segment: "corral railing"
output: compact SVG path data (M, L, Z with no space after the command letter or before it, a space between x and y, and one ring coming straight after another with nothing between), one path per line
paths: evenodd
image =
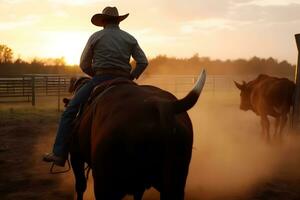
M24 75L17 75L11 76L0 75L0 102L24 101L31 102L34 106L36 102L36 97L43 96L58 96L58 110L60 107L61 97L69 95L68 90L70 79L73 75L60 75L38 74L26 74ZM140 84L154 85L171 92L179 97L181 97L191 90L198 77L193 75L142 75L137 82ZM255 78L257 75L241 76L232 76L212 75L208 75L203 92L211 92L213 93L237 91L232 80L241 81L243 80L248 81ZM74 75L78 77L80 75Z
M60 75L38 74L26 74L24 75L0 75L0 102L23 101L27 101L32 103L32 105L35 105L37 96L55 96L59 97L67 94L70 80L71 76L65 75Z
M197 80L198 76L190 75L146 75L141 77L138 81L141 84L146 84L158 86L173 93L177 95L186 94L190 91ZM208 75L206 81L203 92L209 92L232 91L237 91L233 81L241 81L243 80L248 81L254 79L257 75L238 76L220 75Z

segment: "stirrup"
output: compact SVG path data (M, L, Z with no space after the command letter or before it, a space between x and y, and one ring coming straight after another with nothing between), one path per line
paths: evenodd
M57 174L66 173L70 171L71 169L70 162L68 158L67 160L67 164L68 168L65 170L59 171L55 171L54 169L55 163L52 163L50 170L50 174Z

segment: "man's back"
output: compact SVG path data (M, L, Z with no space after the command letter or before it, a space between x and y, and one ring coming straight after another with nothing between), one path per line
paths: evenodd
M80 66L83 68L91 68L95 71L102 69L120 69L130 73L131 70L130 59L131 55L136 61L138 65L142 66L148 63L147 59L144 53L139 46L137 40L132 36L128 33L120 29L117 24L108 24L104 29L94 33L89 39L81 58L81 62Z
M137 43L136 39L129 34L122 30L116 25L110 25L102 30L95 33L92 37L94 37L93 41L94 47L93 63L92 66L95 70L97 67L101 68L120 67L126 69L126 71L130 71L131 67L129 64L130 58L132 54L132 50Z

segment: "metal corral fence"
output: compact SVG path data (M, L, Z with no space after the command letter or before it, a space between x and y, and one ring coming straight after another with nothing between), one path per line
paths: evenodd
M60 99L61 96L67 95L68 91L69 84L71 76L66 75L32 74L27 74L23 75L0 75L0 102L9 102L24 101L31 102L33 106L36 104L36 97L41 96L56 96Z
M138 82L141 84L146 84L158 86L173 93L177 95L183 94L187 94L192 88L196 81L197 81L198 77L193 75L151 75L147 76L142 76ZM205 88L204 86L203 92L223 92L221 91L228 92L237 91L233 81L248 81L254 79L257 75L238 76L220 75L208 75L206 79Z
M41 96L58 96L58 109L60 109L60 105L61 97L69 95L68 90L70 79L73 75L60 75L38 74L26 74L24 75L11 75L7 76L3 75L0 76L0 102L24 101L31 102L33 106L36 104L36 97ZM144 84L157 86L169 91L179 96L186 94L191 90L198 77L191 75L143 75L138 81L139 84ZM204 92L214 92L226 91L224 92L236 91L233 80L239 81L243 80L247 81L252 79L256 76L230 76L208 75L204 89ZM80 75L74 75L77 77Z

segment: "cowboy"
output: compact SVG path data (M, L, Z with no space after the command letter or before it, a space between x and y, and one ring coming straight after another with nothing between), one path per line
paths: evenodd
M129 14L123 15L119 15L118 11L116 7L105 7L102 13L96 14L90 19L92 23L97 26L103 27L103 29L94 33L89 39L82 53L80 61L80 67L82 71L92 77L92 79L79 89L64 111L61 118L52 153L48 153L44 155L43 160L47 162L52 162L56 165L60 166L64 166L69 154L68 148L72 134L72 123L78 113L80 106L87 101L91 92L96 85L119 77L124 77L133 80L138 78L148 65L148 61L144 53L140 47L136 39L132 36L119 28L119 23L123 20L128 17ZM130 59L131 55L136 62L136 66L133 71L130 64Z

